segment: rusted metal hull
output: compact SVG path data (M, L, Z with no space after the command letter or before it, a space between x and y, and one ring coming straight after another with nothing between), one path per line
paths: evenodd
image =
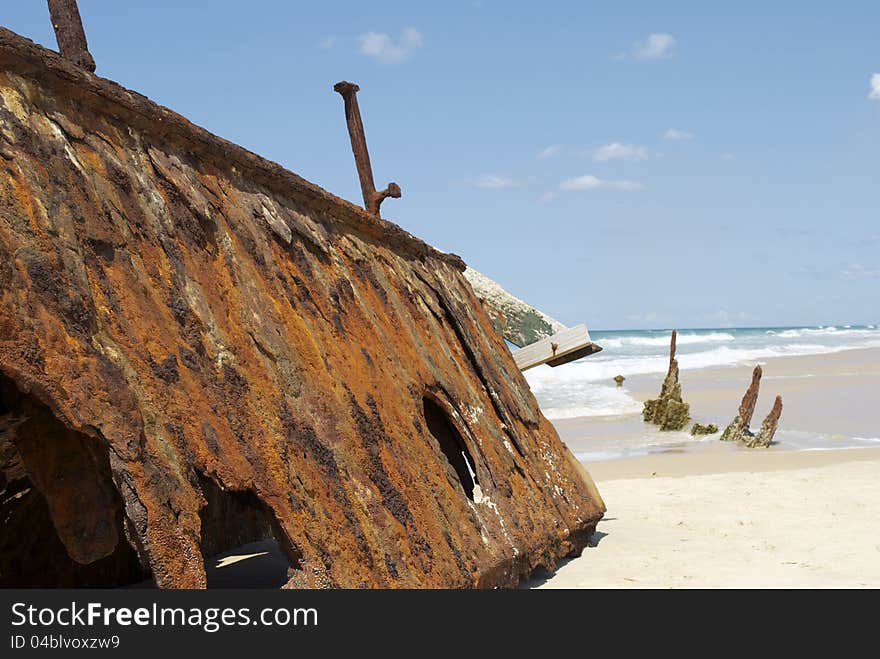
M265 533L276 538L291 562L290 587L509 587L538 566L552 568L560 558L581 552L605 508L597 491L541 412L509 353L463 276L461 261L235 145L220 140L143 97L100 79L9 32L0 29L0 367L6 412L35 417L0 436L3 484L43 496L60 545L77 564L109 559L130 567L119 551L131 549L161 587L204 587L203 559L232 531L237 542ZM24 551L32 540L24 523L14 537L0 537L0 552ZM448 446L465 447L470 461L452 465ZM9 583L15 561L5 554L0 582ZM425 417L445 414L445 426ZM65 464L77 471L66 481Z

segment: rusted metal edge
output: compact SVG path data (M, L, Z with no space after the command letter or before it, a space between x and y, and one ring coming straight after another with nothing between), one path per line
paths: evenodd
M58 54L0 26L0 65L20 75L37 79L44 85L58 88L67 98L74 98L102 113L108 113L164 143L175 143L199 159L208 161L220 170L236 169L238 174L270 189L283 197L289 197L333 216L327 218L340 229L389 248L402 255L418 259L437 259L462 272L466 266L458 255L441 252L393 223L374 216L354 204L334 195L274 162L213 134L189 121L184 117L138 93L81 69Z

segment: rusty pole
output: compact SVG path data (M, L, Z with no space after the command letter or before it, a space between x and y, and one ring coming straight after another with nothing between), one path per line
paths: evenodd
M380 192L376 192L362 121L360 114L356 95L359 90L359 86L353 83L343 81L334 85L334 90L343 97L346 120L361 186L365 209L372 215L380 217L380 205L385 198L400 198L402 193L399 186L393 182L388 184L387 188Z
M88 49L86 37L78 9L76 0L48 0L50 15L61 55L78 66L92 72L96 70L96 64Z

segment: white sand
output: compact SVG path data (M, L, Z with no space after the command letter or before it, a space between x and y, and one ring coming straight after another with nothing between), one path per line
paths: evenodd
M880 449L774 453L762 452L733 454L725 450L697 454L653 456L588 465L609 510L594 537L595 546L584 550L583 555L564 564L546 582L531 585L548 588L593 588L597 587L676 588L706 587L833 588L880 587Z

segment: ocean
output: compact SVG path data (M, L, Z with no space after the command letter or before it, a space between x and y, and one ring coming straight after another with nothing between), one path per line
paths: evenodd
M604 348L602 352L556 368L541 366L525 372L525 376L546 417L552 421L580 419L602 421L605 428L616 419L634 429L642 409L642 402L631 393L626 385L619 389L612 380L616 375L643 380L648 377L662 378L668 367L668 353L671 330L622 330L618 331L591 331L592 339ZM774 357L820 355L862 348L880 348L880 329L877 325L839 326L686 329L678 331L677 352L685 401L688 401L688 373L701 370L761 364ZM620 457L635 446L647 447L688 439L685 433L657 433L647 426L642 436L620 446L624 451L616 451L606 442L602 442L602 457ZM823 434L802 428L785 430L786 416L784 411L778 437L792 448L813 449L827 448ZM875 432L849 438L848 446L876 445L880 431L878 427ZM774 375L765 373L761 392L769 387ZM736 397L730 402L731 418L740 402ZM743 380L740 387L743 393L749 381ZM731 420L726 418L715 421L720 425ZM692 416L699 417L696 411L692 405ZM757 418L752 425L761 424Z

